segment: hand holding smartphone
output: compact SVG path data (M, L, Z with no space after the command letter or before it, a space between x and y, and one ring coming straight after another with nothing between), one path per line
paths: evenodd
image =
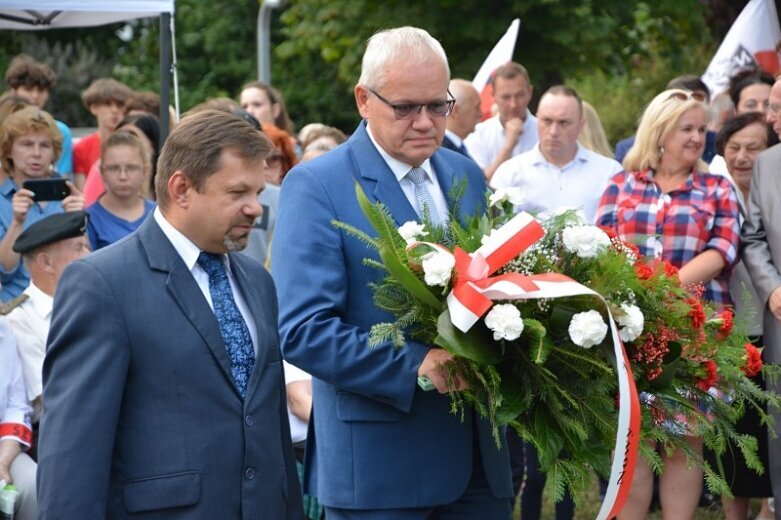
M66 183L66 180L61 178L50 178L46 179L37 179L25 180L22 185L23 189L28 189L34 193L33 200L37 202L42 201L60 201L71 194L70 190Z

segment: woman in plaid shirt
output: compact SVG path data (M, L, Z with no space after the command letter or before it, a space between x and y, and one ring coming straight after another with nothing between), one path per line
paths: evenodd
M671 88L656 96L647 107L640 121L636 141L623 162L625 171L613 177L601 199L596 219L598 225L613 228L621 239L636 244L643 255L667 261L679 269L679 276L683 285L702 284L705 288L704 297L720 305L730 305L729 270L737 259L739 242L738 205L736 193L727 177L706 173L708 167L702 160L708 117L703 94ZM663 450L664 472L660 477L660 498L665 518L693 518L699 501L703 477L700 469L687 467L685 456L679 450L668 456ZM641 460L637 467L629 499L620 518L645 518L651 501L653 477L650 467ZM689 442L696 451L702 452L702 439L689 436ZM681 435L687 435L685 425L681 425Z

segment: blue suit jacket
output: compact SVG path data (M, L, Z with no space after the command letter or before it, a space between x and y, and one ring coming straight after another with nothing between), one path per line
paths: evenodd
M231 377L230 364L215 316L193 277L154 219L150 217L135 234L68 266L57 288L43 376L44 411L40 431L38 479L39 503L42 518L158 518L162 519L245 518L303 518L299 485L292 455L276 323L277 307L274 288L268 273L256 262L239 254L229 254L232 272L256 323L258 340L256 365L243 401Z
M388 343L369 349L368 334L372 324L393 319L372 304L372 292L368 284L381 280L381 272L362 263L365 257L376 256L366 245L333 226L334 220L351 224L371 235L376 235L357 204L354 183L358 182L370 200L385 203L398 225L419 218L361 124L346 143L323 156L293 169L283 183L272 255L272 273L279 290L282 349L287 360L314 375L314 410L308 439L306 488L330 507L366 509L416 507L452 502L461 496L471 479L473 446L479 446L492 492L499 497L512 496L508 455L494 444L487 421L477 420L475 440L472 413L468 410L464 421L450 413L450 397L418 389L417 371L430 346L412 342L397 350ZM485 177L475 163L456 153L440 149L430 160L446 197L455 183L465 179L469 186L461 203L462 218L484 208Z

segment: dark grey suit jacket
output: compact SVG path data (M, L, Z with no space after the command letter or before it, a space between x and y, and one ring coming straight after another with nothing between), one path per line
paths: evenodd
M303 519L301 499L291 446L277 330L277 301L270 275L256 262L238 253L229 255L233 275L256 323L258 342L256 366L243 401L235 386L217 320L189 270L152 217L134 235L68 266L58 286L44 368L44 411L40 430L38 484L41 518L158 518L162 519L249 518Z
M751 184L748 217L744 224L742 232L743 247L742 259L751 277L763 307L759 311L764 313L763 328L763 338L765 345L763 356L767 362L781 364L781 324L770 311L767 303L771 293L781 285L781 143L759 154L757 159ZM770 409L771 414L775 417L777 438L770 438L769 446L770 458L769 474L771 478L777 505L781 500L781 411ZM781 393L781 383L768 379L768 389ZM781 508L778 504L775 509L776 520L781 520Z

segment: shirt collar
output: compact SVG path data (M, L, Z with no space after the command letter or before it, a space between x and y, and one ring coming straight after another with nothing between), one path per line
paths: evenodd
M14 182L9 178L0 184L0 193L4 198L10 199L15 192L16 192L17 188Z
M171 224L163 215L158 205L153 212L154 218L164 234L168 239L184 262L188 270L192 271L197 264L197 260L201 251L193 242ZM225 263L225 255L221 255L223 259Z
M585 148L579 143L577 143L577 148L576 153L572 160L565 165L559 168L551 163L545 158L540 149L539 140L536 145L528 152L533 159L532 164L536 166L539 165L544 164L552 166L562 171L568 168L575 163L584 163L588 161L588 154Z
M53 297L45 293L40 289L31 281L30 283L24 292L29 296L29 300L35 309L36 313L44 319L49 319L52 311L53 303Z
M692 191L698 188L704 184L703 174L694 167L681 186L671 191L674 192L679 192ZM653 182L654 172L651 168L646 168L635 175L637 180L647 183Z
M396 159L386 152L376 141L371 131L370 126L367 120L366 130L371 141L381 156L393 173L397 181L401 181L414 166L402 162ZM425 171L429 181L434 182L430 159L426 159L419 167Z
M445 135L456 147L460 147L463 143L463 140L457 135L453 132L447 129L445 129Z

